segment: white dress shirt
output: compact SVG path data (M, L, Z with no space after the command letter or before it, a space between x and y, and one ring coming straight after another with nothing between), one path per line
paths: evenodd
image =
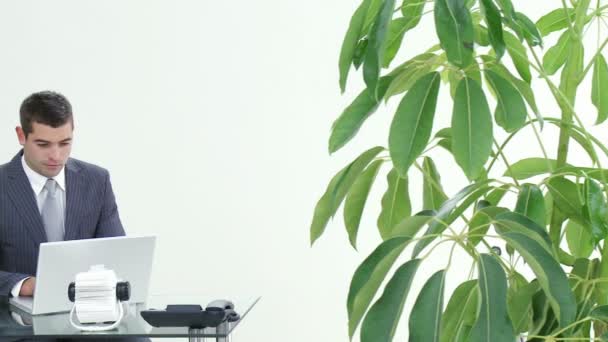
M35 195L36 196L37 206L40 212L47 196L47 192L44 188L48 178L39 174L30 168L23 156L21 160L23 168ZM56 181L58 188L56 195L59 199L61 209L65 212L66 202L66 185L64 168L62 168L57 176L53 178ZM26 280L30 277L23 279L15 285L11 291L11 295L15 297L19 296L22 284ZM65 215L63 215L63 219L65 220Z

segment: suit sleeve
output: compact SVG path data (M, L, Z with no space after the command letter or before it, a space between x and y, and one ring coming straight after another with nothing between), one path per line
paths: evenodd
M0 272L0 296L5 298L6 301L11 295L11 292L15 286L21 281L27 278L31 277L31 275L1 271Z
M109 173L105 173L103 202L99 221L96 228L95 238L105 237L124 236L125 232L120 219L117 206L111 184L110 180Z

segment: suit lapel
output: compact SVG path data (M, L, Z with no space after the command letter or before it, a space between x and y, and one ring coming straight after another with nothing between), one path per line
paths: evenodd
M79 235L79 232L77 219L78 215L76 215L79 210L79 206L83 204L78 202L82 199L81 191L86 185L81 173L79 172L80 168L70 159L66 164L65 175L66 173L66 206L65 229L65 240L71 240L78 239Z
M37 205L36 198L28 179L23 169L21 162L22 153L20 151L11 161L8 166L8 194L25 223L26 228L30 232L29 236L33 238L36 243L40 243L48 241L46 235L39 210Z

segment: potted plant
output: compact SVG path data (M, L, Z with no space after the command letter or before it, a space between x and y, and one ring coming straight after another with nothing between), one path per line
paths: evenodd
M371 147L335 174L316 205L310 230L312 244L322 235L330 219L343 207L344 223L351 244L355 246L362 214L371 188L381 170L387 170L387 186L376 226L383 240L353 273L347 300L348 334L352 338L359 329L361 341L391 341L399 324L407 297L416 296L408 321L410 341L513 341L519 336L527 341L608 340L608 247L604 241L608 233L607 174L602 165L608 150L583 122L591 113L577 113L574 101L589 101L597 108L595 124L602 124L608 117L608 68L601 51L608 42L608 26L604 19L608 4L587 0L552 1L548 13L531 16L519 12L512 0L363 0L353 14L339 56L340 87L343 92L353 68L361 72L366 86L334 122L329 140L329 153L336 152L349 142L383 101L400 101L391 121L387 146ZM402 63L392 63L407 33L423 21L433 21L437 41L418 49L416 56ZM469 181L455 194L445 194L439 174L455 171L437 169L433 155L438 150L448 153ZM446 267L425 280L419 293L408 291L425 259L437 256L433 247L446 243L451 245ZM453 267L453 250L464 251L474 263L474 272L450 293L445 293L446 274ZM523 131L533 132L541 153L515 161L504 149L521 137ZM439 89L449 91L452 102L451 125L443 127L434 126ZM547 88L560 111L552 116L536 105L535 89ZM407 177L419 172L423 178L423 194L409 194ZM568 162L572 145L587 154L588 164L579 166ZM542 132L553 129L560 133L556 140L543 139ZM591 82L591 92L576 92L584 82ZM558 38L556 43L544 47L543 41ZM497 171L500 163L505 171Z

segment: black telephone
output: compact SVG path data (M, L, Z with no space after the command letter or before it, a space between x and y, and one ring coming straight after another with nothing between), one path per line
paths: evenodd
M234 310L234 304L226 300L217 300L208 304L204 311L201 305L167 305L165 310L150 309L141 311L141 315L147 323L155 327L186 327L195 328L216 327L223 322L227 321L230 322L238 321L240 317Z

